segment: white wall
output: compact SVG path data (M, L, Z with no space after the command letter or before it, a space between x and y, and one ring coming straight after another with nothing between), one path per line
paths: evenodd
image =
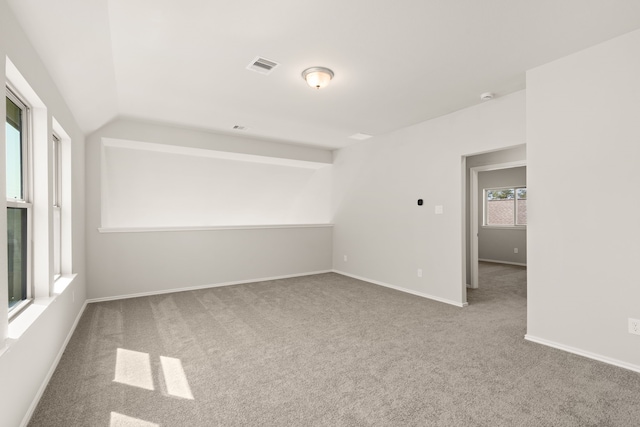
M500 261L509 263L526 264L526 229L511 229L483 227L484 188L495 188L509 186L526 186L526 166L490 171L478 172L478 188L477 203L479 203L478 216L478 256L480 260ZM514 253L514 248L518 248L518 254Z
M88 298L107 298L261 279L310 273L331 270L332 227L269 228L160 231L137 233L100 233L102 204L101 195L101 146L103 138L131 140L156 144L178 144L184 147L233 152L290 160L312 162L329 165L332 160L330 151L190 130L170 126L120 119L107 125L87 137L86 157L88 276ZM247 163L245 172L250 173L266 165ZM237 206L227 205L218 207L238 215ZM150 217L146 224L137 222L136 226L158 226ZM253 197L247 192L240 197ZM211 223L203 225L233 225ZM243 191L241 187L235 186L236 191ZM168 177L176 171L167 171ZM323 222L329 223L327 215Z
M333 198L335 228L333 261L334 269L352 275L398 287L458 305L466 304L466 286L463 282L466 251L464 245L466 197L463 193L466 171L462 157L525 143L525 93L522 91L473 107L363 142L336 152L334 159L334 175ZM435 205L443 206L443 215L434 214ZM423 278L417 277L417 269L423 269ZM424 206L417 206L417 199L424 199Z
M528 271L528 338L640 370L640 336L627 333L627 317L640 318L640 287L638 283L637 265L640 258L640 222L638 218L638 167L640 156L640 30L628 34L527 72L527 147L529 212ZM562 197L566 190L572 197Z
M87 231L92 235L88 241L92 251L89 255L89 298L102 298L159 292L205 286L327 271L331 270L332 227L314 228L252 229L129 233L98 233L95 229Z
M0 263L0 299L5 302L0 303L0 344L6 344L6 350L0 356L0 401L2 405L2 425L17 426L21 424L42 387L85 301L84 236L84 138L62 97L16 20L6 2L2 0L0 4L0 73L4 82L6 78L5 72L6 56L10 59L43 103L46 109L39 112L47 119L45 134L50 135L52 123L51 116L55 118L71 139L71 161L72 191L71 221L72 259L70 263L78 277L60 294L36 300L30 311L40 313L25 331L16 326L26 317L20 316L7 327L6 319L7 283L6 263ZM0 259L6 259L6 210L4 204L0 210ZM0 181L4 187L5 168L4 153L5 136L3 131L0 136ZM39 253L48 252L39 247L35 250ZM4 115L4 101L0 113Z
M306 162L283 159L277 164L272 157L237 155L230 158L226 152L118 140L114 141L104 139L102 151L102 187L102 227L149 227L208 226L330 223L331 164Z

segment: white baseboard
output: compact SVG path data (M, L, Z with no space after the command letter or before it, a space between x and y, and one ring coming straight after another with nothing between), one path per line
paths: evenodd
M580 349L555 342L527 334L526 333L525 339L529 341L547 346L561 350L581 356L598 361L619 367L640 373L640 366L632 364Z
M355 275L338 270L333 269L333 272L339 274L350 277L355 279L365 281L377 285L397 290L403 292L440 302L441 302L459 307L464 307L468 306L468 303L461 303L451 300L427 294L415 291L397 286L374 280Z
M499 260L483 259L478 259L478 261L483 262L487 262L494 263L511 265L522 266L526 267L528 265L525 263L520 263L504 261Z
M197 290L220 287L259 282L283 279L321 274L332 272L332 270L323 270L319 271L302 273L270 277L262 278L258 278L238 281L226 282L214 284L202 285L189 287L177 288L139 293L121 295L88 299L86 303L91 303L109 301L141 297L157 295L180 292Z
M59 363L64 352L87 306L87 301L85 301L74 322L62 345L40 387L25 415L19 427L26 427L28 424L44 392Z

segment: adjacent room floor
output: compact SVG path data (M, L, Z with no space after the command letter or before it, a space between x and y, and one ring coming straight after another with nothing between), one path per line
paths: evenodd
M640 419L640 374L525 341L526 303L526 269L485 264L479 289L468 291L469 307L459 308L331 273L321 275L89 304L32 419L30 426L279 426L364 426L368 425L491 426L631 426Z
M527 272L526 267L481 261L478 264L478 289L473 289L467 288L467 295L469 304L474 304L480 302L486 302L493 298L505 301L516 302L522 306L525 312L521 314L526 315L526 300ZM506 294L513 294L511 298L505 298Z

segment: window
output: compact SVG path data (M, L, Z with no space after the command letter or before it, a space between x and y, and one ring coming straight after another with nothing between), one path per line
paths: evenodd
M31 205L29 198L29 178L28 124L29 116L27 106L7 87L6 106L6 187L7 209L8 273L8 303L10 312L22 306L31 296L30 281L31 277L30 270L31 265L30 254L30 232Z
M61 235L62 228L61 207L61 140L57 135L53 134L52 139L53 166L52 170L53 186L53 238L54 278L60 277L61 272L61 254L62 250Z
M484 226L504 226L508 227L521 226L525 226L527 222L527 191L526 187L508 187L504 188L484 189Z

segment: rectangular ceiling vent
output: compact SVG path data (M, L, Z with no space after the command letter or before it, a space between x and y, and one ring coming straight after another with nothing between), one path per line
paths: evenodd
M256 57L246 68L250 70L255 71L259 73L267 75L270 74L273 69L279 65L279 64L273 61L260 57Z
M355 134L350 136L349 138L361 141L366 140L372 137L372 135L361 133L357 133Z

